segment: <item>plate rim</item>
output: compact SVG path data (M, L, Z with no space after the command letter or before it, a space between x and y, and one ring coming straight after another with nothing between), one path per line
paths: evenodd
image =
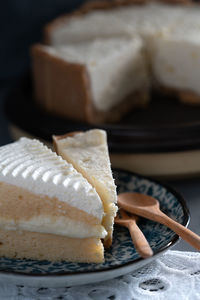
M85 276L107 273L117 270L130 267L132 264L136 265L142 262L146 262L147 264L151 261L153 257L157 257L159 255L163 253L171 247L175 245L181 238L176 234L175 235L168 244L164 246L158 250L154 252L153 256L149 260L149 258L145 259L141 257L138 258L133 261L130 261L121 265L106 267L105 269L93 270L82 271L76 272L55 273L49 274L51 273L43 274L34 274L20 272L1 270L0 275L8 277L7 276L11 275L16 277L20 279L26 278L39 279L50 279L70 277L73 278L78 275ZM184 213L184 217L182 225L187 227L190 221L190 213L185 200L182 195L169 185L159 180L152 178L148 176L144 176L134 172L129 171L119 168L113 168L112 171L123 172L130 175L137 177L141 179L145 179L149 181L154 182L160 185L173 194L181 205Z

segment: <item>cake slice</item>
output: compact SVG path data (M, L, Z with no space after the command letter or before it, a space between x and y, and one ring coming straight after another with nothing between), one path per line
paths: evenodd
M4 256L13 258L47 259L52 261L63 260L81 262L102 262L104 259L104 248L101 241L107 234L102 222L104 211L101 199L89 182L68 163L37 140L33 140L25 138L22 138L18 141L0 148L0 256Z
M113 122L118 120L133 107L144 106L148 101L149 82L145 56L142 39L136 37L131 39L124 37L117 37L119 38L101 39L87 41L77 44L70 44L59 47L53 47L41 45L36 45L32 47L33 69L33 78L34 82L35 98L38 104L49 113L81 121L84 121L95 124L105 122Z
M109 247L112 242L112 238L114 218L116 214L117 208L116 204L117 202L116 186L115 186L112 174L108 150L106 131L95 129L84 132L77 132L68 134L61 136L54 136L53 139L54 143L54 147L59 155L69 163L71 163L77 171L81 173L91 184L96 190L103 202L105 214L103 221L103 225L108 233L104 240L104 246Z

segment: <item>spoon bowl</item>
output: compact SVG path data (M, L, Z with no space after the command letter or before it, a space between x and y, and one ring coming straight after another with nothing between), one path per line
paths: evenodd
M118 206L129 212L160 223L170 228L182 238L195 248L200 250L200 237L196 234L187 228L172 219L162 212L160 209L159 201L156 199L148 195L137 193L132 193L128 192L126 193L122 193L118 195Z
M124 205L128 205L136 207L149 207L147 206L153 207L151 206L159 207L159 202L154 198L150 196L148 196L144 194L133 192L135 193L127 192L126 193L122 193L118 195L118 203L120 206Z

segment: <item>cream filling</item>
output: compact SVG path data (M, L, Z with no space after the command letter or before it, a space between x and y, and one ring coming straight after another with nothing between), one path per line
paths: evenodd
M67 217L54 217L48 218L50 217L41 216L43 217L33 217L28 220L20 220L16 221L12 220L13 221L0 217L0 228L6 230L23 230L33 232L47 233L52 234L66 236L72 238L91 238L89 237L104 238L107 234L107 233L103 226L99 225L94 225L88 224L71 219Z

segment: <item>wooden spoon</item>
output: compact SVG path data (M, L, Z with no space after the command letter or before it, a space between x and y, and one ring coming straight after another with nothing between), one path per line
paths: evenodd
M120 209L120 217L119 214L115 218L115 223L121 226L127 227L129 230L132 240L137 252L139 253L141 257L145 258L149 257L153 255L153 252L145 237L140 229L137 225L137 223L138 217L134 215L129 216L123 209Z
M118 203L119 207L121 207L125 210L129 212L163 224L171 229L196 249L200 250L200 237L187 228L170 218L160 210L159 203L156 199L150 196L144 194L136 193L122 193L118 195Z

